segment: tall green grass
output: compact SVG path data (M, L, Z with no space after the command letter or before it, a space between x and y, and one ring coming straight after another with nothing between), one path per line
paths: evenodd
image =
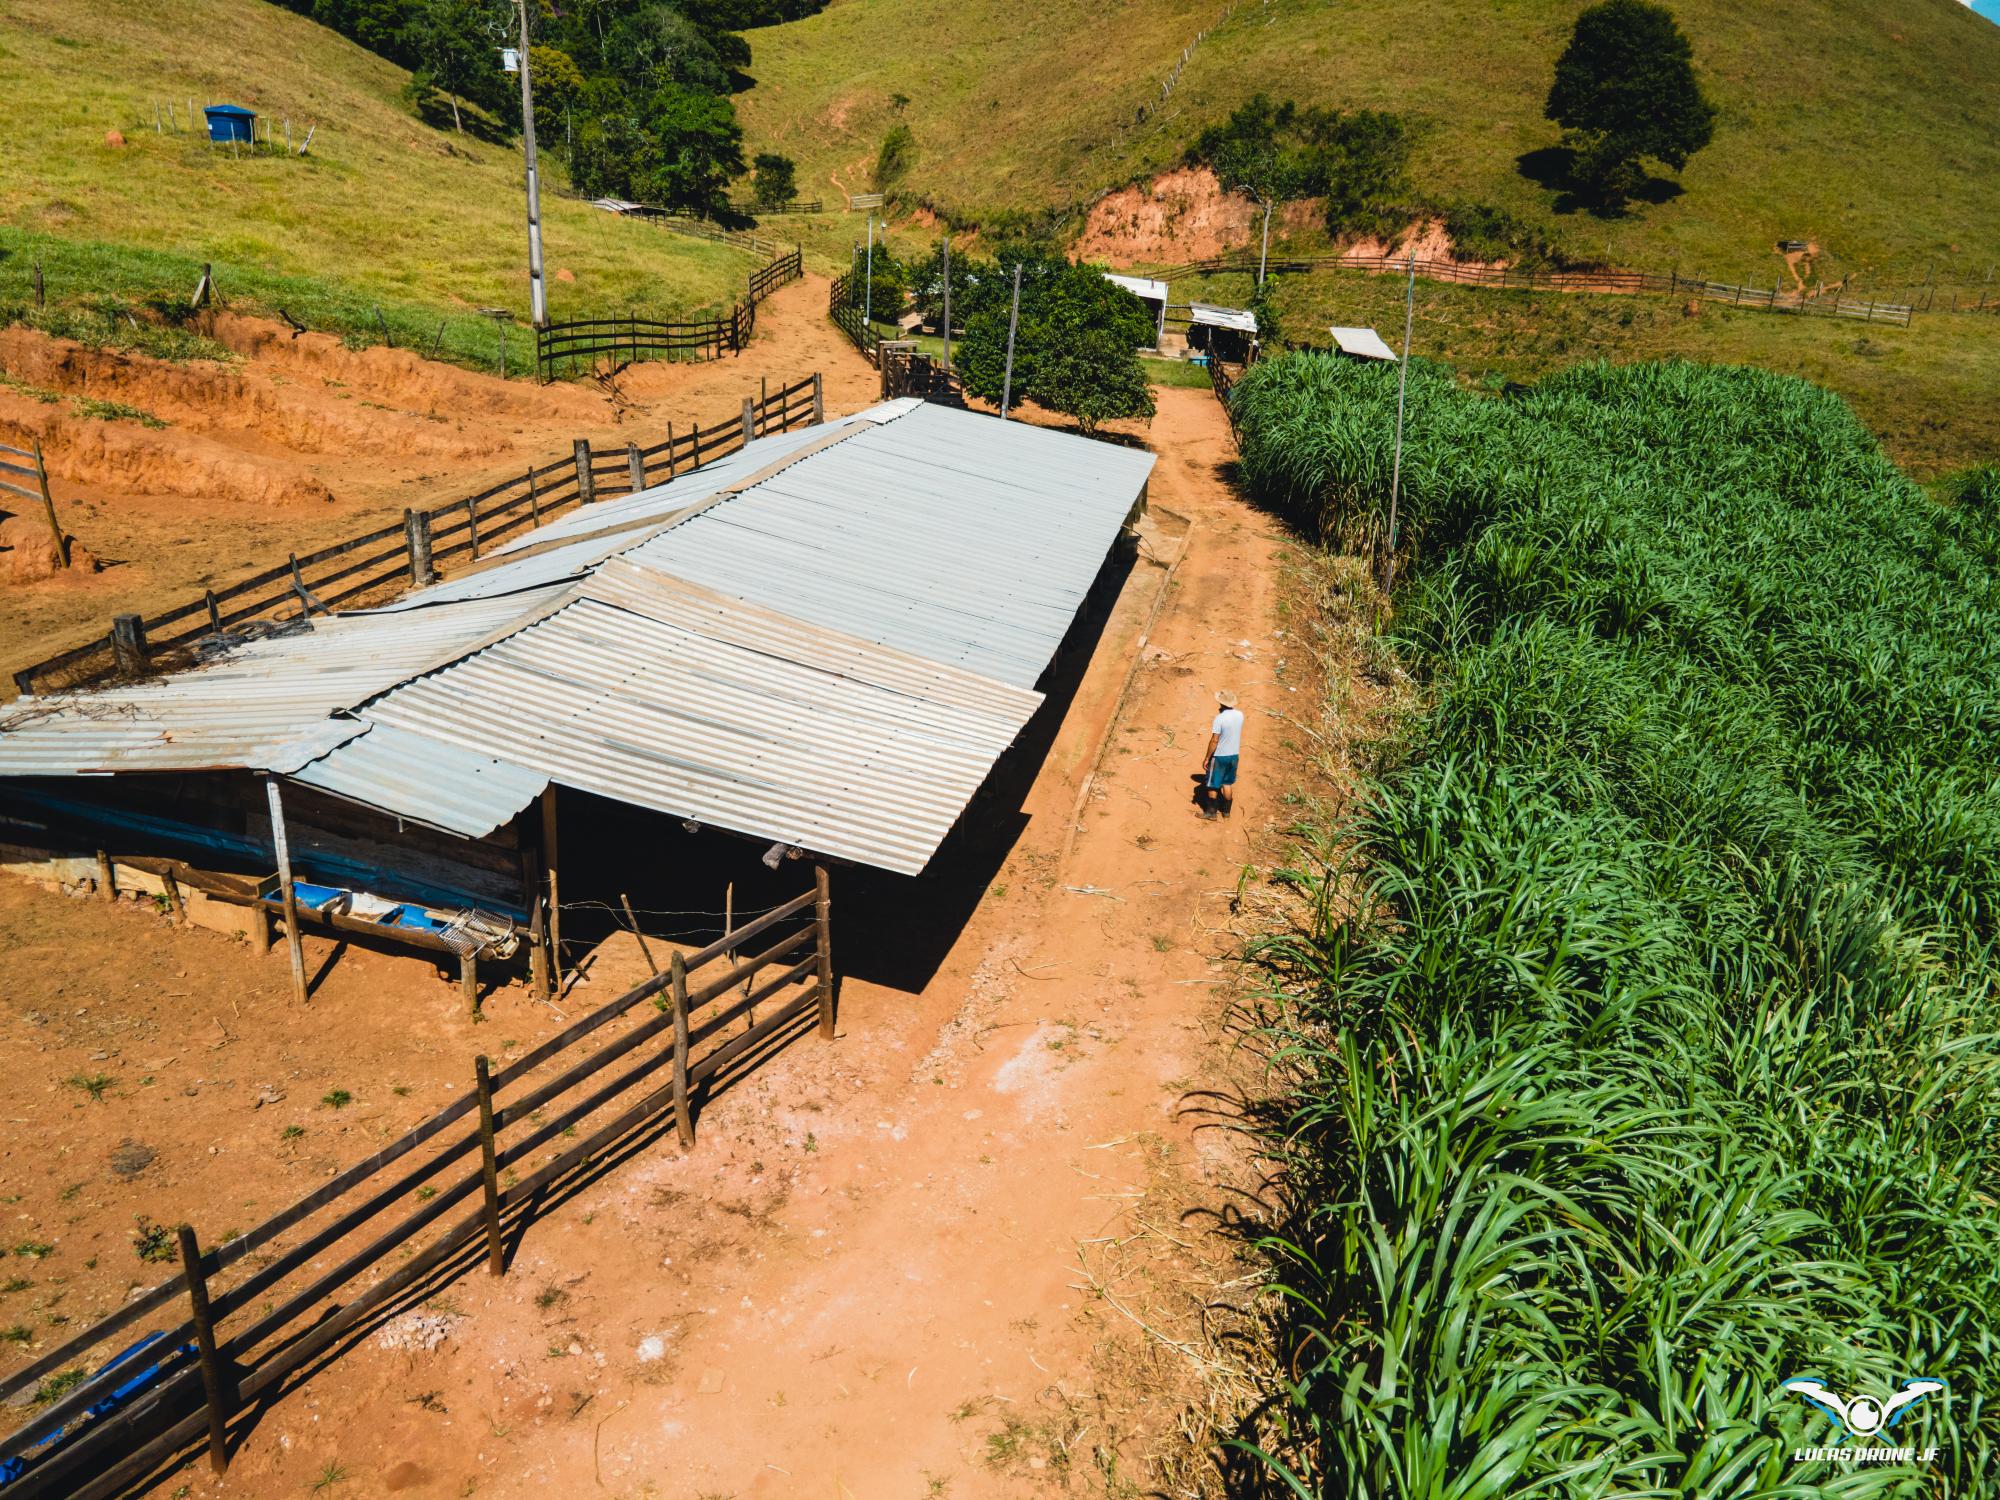
M2000 1217L1994 1212L2000 897L2000 534L1988 506L1938 504L1897 471L1839 400L1802 382L1750 370L1668 364L1579 369L1512 398L1469 394L1437 367L1412 368L1402 500L1414 553L1394 632L1434 698L1407 762L1380 777L1350 825L1324 831L1325 859L1297 873L1319 903L1312 931L1267 945L1280 983L1271 1025L1285 1091L1270 1141L1286 1172L1270 1251L1286 1294L1275 1335L1287 1359L1269 1455L1306 1493L1373 1497L1981 1494L1995 1468ZM1319 534L1367 517L1386 498L1395 370L1297 355L1258 367L1235 392L1246 479L1270 503ZM1944 1450L1935 1467L1793 1462L1792 1449L1838 1441L1833 1423L1779 1386L1805 1373L1880 1398L1917 1375L1948 1381L1889 1440Z

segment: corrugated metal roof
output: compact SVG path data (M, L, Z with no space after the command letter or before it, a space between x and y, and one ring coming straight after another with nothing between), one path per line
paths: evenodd
M1041 699L1033 692L1152 471L1151 454L906 399L833 423L758 440L731 458L651 491L577 511L508 545L505 560L374 611L314 620L309 630L240 648L219 664L134 687L27 703L0 726L0 776L230 766L273 770L404 817L475 836L507 819L549 780L745 833L913 874L920 870Z
M833 629L1025 687L1033 686L1047 666L1154 467L1151 453L933 405L921 404L898 420L864 432L662 533L625 554L632 561Z
M1235 309L1195 302L1190 304L1190 317L1194 324L1218 327L1254 334L1259 330L1254 313L1244 309Z
M1329 331L1340 351L1353 356L1394 362L1397 356L1373 328L1332 327Z
M580 599L538 623L450 667L388 694L364 711L370 721L497 757L569 786L731 830L911 874L921 871L974 792L1038 705L1040 696L776 614L629 564L610 564Z
M429 737L385 725L354 724L354 728L368 730L297 771L294 780L408 819L470 838L485 837L541 794L549 779L541 774Z
M94 692L20 700L0 718L0 777L237 768L292 772L362 732L361 724L331 717L544 609L552 594L543 591L393 617L372 613L313 618L309 624L241 645L220 660L196 669Z

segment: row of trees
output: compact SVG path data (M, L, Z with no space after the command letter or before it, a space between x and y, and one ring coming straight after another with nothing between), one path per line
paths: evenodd
M529 23L537 115L545 148L564 157L577 190L706 214L723 209L730 184L748 170L731 95L745 85L752 52L741 31L813 14L826 0L567 0L530 0ZM500 48L519 45L519 20L515 0L282 0L286 4L411 70L412 99L422 113L448 111L453 125L511 132L519 129L519 80L501 68ZM794 172L787 158L759 156L755 189L763 207L777 206L794 195Z

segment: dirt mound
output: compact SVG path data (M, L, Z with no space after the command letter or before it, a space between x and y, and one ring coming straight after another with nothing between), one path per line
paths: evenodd
M1118 264L1171 262L1206 258L1247 247L1261 228L1262 210L1244 195L1225 192L1214 173L1206 167L1178 169L1161 175L1148 184L1137 184L1107 195L1092 207L1074 251L1078 259Z
M295 337L284 324L225 312L214 315L212 336L231 351L257 362L260 367L293 376L340 382L347 389L406 411L544 420L561 415L581 421L602 420L602 405L588 390L560 385L541 386L479 373L426 359L414 350L373 347L352 351L333 335L309 333ZM531 335L523 330L519 338L509 335L509 361L518 371L532 353Z
M0 519L0 582L16 584L59 578L82 580L100 569L99 559L73 537L68 538L69 567L65 569L45 519L31 514L13 514Z
M136 421L99 419L80 415L67 403L50 403L0 390L0 421L39 437L51 478L87 490L289 506L331 501L330 488L296 463L275 455L251 453L202 434L145 426Z

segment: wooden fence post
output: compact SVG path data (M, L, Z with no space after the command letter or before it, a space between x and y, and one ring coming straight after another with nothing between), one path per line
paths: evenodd
M475 500L469 497L465 503L468 520L468 532L471 558L476 561L479 557L479 546L478 519Z
M493 1276L504 1275L504 1259L501 1232L492 1092L488 1058L482 1054L475 1058L475 1077L478 1105L488 1269Z
M37 435L30 438L40 497L57 552L58 564L63 569L69 568L69 547L60 526L49 486L44 455Z
M591 471L591 447L587 438L577 438L573 444L574 458L580 504L589 504L595 500L594 481Z
M676 465L675 442L672 424L670 420L667 425L667 434L666 451L669 479L673 478L677 471Z
M746 397L743 401L741 416L742 439L745 445L749 444L755 436L755 403L753 398Z
M192 1227L184 1223L178 1227L179 1248L187 1284L208 1419L210 1467L216 1475L224 1474L228 1465L226 1426L228 1418L228 1394L224 1383L214 1335L213 1322L197 1237Z
M689 1042L689 1030L685 963L683 957L677 950L670 959L674 1032L673 1077L672 1083L677 1135L683 1150L692 1148L694 1138L689 1110L687 1073Z
M834 1035L834 1000L830 934L830 901L828 873L823 863L815 866L816 902L815 906L818 958L818 998L819 1032L823 1039L831 1040Z
M413 586L422 587L431 583L435 576L432 563L430 515L426 511L406 510L405 517L406 538Z
M631 491L635 493L646 488L645 468L643 457L637 443L628 444L627 455Z
M816 371L812 378L812 425L821 425L824 421L823 396L823 382L821 372Z
M147 651L142 618L136 614L121 614L113 618L110 636L116 668L123 676L134 677L144 675L147 670Z
M541 518L540 514L538 490L534 471L530 469L526 475L526 481L530 506L532 526L539 526Z
M295 996L302 1007L308 999L299 920L280 790L277 778L273 776L266 779L268 808L278 872Z
M101 899L108 902L116 900L115 874L113 864L107 852L101 849L96 852L98 894Z

